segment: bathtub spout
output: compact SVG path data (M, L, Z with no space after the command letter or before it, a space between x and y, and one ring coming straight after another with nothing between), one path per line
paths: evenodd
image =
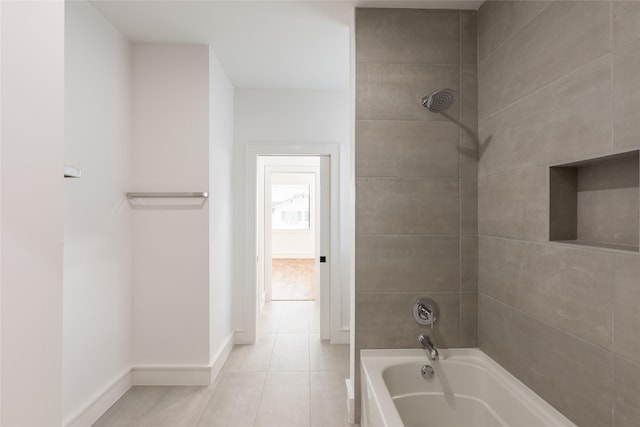
M437 349L433 343L432 342L429 336L424 335L420 335L418 338L418 343L422 345L425 349L429 351L431 360L435 361L439 360L439 354Z

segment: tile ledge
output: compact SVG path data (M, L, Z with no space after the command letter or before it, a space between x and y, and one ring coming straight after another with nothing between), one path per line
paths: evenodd
M601 251L640 255L639 246L609 244L605 243L577 240L569 240L553 241L553 240L548 243L561 246L570 247L578 247L584 249L589 249Z

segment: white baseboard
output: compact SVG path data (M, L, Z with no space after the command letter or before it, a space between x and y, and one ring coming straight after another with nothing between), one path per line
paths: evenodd
M227 339L217 353L211 360L211 376L210 383L212 383L221 371L224 364L233 348L234 344L234 333L231 333Z
M199 385L206 386L210 385L221 370L234 345L234 336L232 333L223 344L211 361L210 365L159 365L135 366L132 370L132 385Z
M132 385L196 385L207 386L211 384L212 368L208 365L195 365L161 365L137 366L132 369Z
M350 378L345 379L347 391L347 407L349 418L349 423L353 424L355 423L354 390L352 382Z
M84 427L92 425L96 421L132 386L131 372L129 369L120 375L107 387L89 399L83 407L67 418L63 421L63 425L67 427Z
M341 329L333 332L331 339L331 344L350 344L350 330L348 329Z
M234 344L254 344L256 340L255 341L255 336L254 336L247 331L240 330L236 330L234 334L233 340Z

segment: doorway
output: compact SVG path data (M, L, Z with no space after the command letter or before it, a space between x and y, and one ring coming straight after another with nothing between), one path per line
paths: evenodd
M320 156L274 156L264 159L264 271L265 303L275 300L288 301L296 300L311 301L319 301L320 268L319 264L321 216L320 167Z
M271 262L271 273L264 282L269 282L271 301L313 301L317 300L316 285L316 263L319 248L315 245L319 239L318 234L319 204L316 198L318 194L316 187L319 180L319 157L308 158L318 165L303 167L296 167L295 171L288 167L265 166L265 233L270 233L270 237L265 239L265 263Z
M330 339L330 309L329 305L330 269L327 264L330 248L330 156L291 155L287 156L257 156L257 222L257 285L260 297L259 312L269 308L276 301L309 301L309 310L317 315L312 324L318 325L318 331L323 339Z

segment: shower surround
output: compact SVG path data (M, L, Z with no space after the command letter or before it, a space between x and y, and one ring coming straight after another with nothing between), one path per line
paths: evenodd
M417 336L428 331L438 347L475 347L477 343L477 110L476 11L399 9L356 9L356 187L355 340L356 363L355 378L356 419L359 419L359 353L362 348L417 348ZM440 306L440 317L433 330L419 326L412 318L411 303L416 296L429 296ZM430 112L420 104L423 97L445 87L454 91L454 104L443 114Z
M640 149L640 14L640 2L612 1L557 1L485 1L476 16L474 12L397 9L356 9L356 312L355 316L356 388L359 384L359 350L369 348L412 348L420 329L411 318L408 306L416 295L430 296L440 305L441 319L432 333L438 347L479 347L579 426L640 426L640 309L640 255L635 251L549 242L550 167ZM608 221L638 216L638 192L601 176L598 187L582 193L588 210L590 199L630 211L617 213ZM419 105L420 98L442 88L452 88L457 101L447 116L431 113ZM638 243L638 227L626 221L630 234L622 240ZM603 222L592 231L621 228ZM620 171L630 182L638 170ZM611 190L609 199L596 191ZM591 220L602 211L591 209ZM359 409L359 394L356 390L356 413ZM637 160L623 163L637 168Z
M482 155L479 160L479 347L579 426L640 426L640 309L640 259L638 252L610 250L549 242L549 167L640 148L640 31L640 2L575 2L486 1L478 11L479 105L479 131ZM638 204L636 160L635 196L608 201L619 210L636 209L610 217L637 215ZM614 176L607 182L606 178L599 189L617 188ZM638 242L638 227L632 228L628 240Z

